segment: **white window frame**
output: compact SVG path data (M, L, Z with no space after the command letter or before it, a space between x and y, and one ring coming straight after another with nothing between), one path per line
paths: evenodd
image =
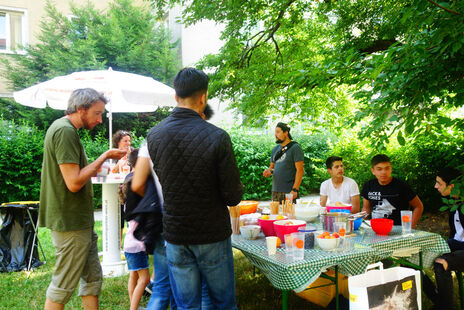
M10 27L10 17L9 12L16 12L24 14L21 19L21 32L22 40L21 45L24 46L29 42L28 16L27 9L18 8L12 7L0 6L0 12L6 13L6 23L5 27L6 35L6 50L0 50L0 53L12 54L14 53L25 54L25 50L17 50L13 51L11 48Z

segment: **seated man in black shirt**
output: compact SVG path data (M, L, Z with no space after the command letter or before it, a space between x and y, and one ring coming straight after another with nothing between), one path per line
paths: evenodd
M460 206L455 212L449 212L450 235L447 241L450 247L451 253L446 253L435 260L434 267L437 288L436 290L433 283L428 277L424 277L424 290L427 295L435 305L435 309L453 309L453 281L451 271L464 271L464 230L463 226L464 220L464 215ZM463 174L462 172L453 168L444 168L437 174L435 187L444 198L450 199L451 190L455 185L451 182Z
M412 228L414 228L419 220L423 212L423 205L420 199L407 183L401 180L391 176L392 168L389 157L382 154L380 154L373 157L371 161L371 170L376 179L368 181L364 184L361 194L363 198L363 211L370 213L372 218L388 218L393 219L395 225L401 225L401 219L400 210L409 210L412 206Z

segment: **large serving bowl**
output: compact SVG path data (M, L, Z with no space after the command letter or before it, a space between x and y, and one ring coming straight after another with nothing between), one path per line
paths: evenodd
M280 220L280 218L278 219L275 218L280 215L272 215L271 214L269 219L266 219L258 218L258 223L262 230L264 235L267 236L276 236L274 229L274 225L273 225L275 221ZM281 215L279 216L284 218L282 219L287 219L287 217Z
M283 244L285 241L284 235L293 233L294 232L298 232L298 228L300 227L304 227L306 226L306 222L302 220L295 220L291 219L293 220L280 220L276 221L273 223L274 227L274 230L277 236L281 241Z
M320 210L320 206L315 204L306 204L302 205L296 205L295 210L295 216L297 220L310 221L312 221L316 219L319 215Z
M241 226L240 228L240 232L242 236L246 239L253 240L257 238L261 229L262 228L258 225L247 225L245 226Z
M242 201L238 204L240 207L240 213L241 215L245 214L249 214L254 213L257 211L257 207L259 203L259 201Z
M338 245L339 244L340 238L332 238L328 239L322 238L316 238L316 241L319 247L324 250L328 251L329 250L335 249Z
M388 235L391 230L392 230L393 224L393 220L389 219L381 218L373 218L375 219L371 219L370 223L372 228L377 235Z

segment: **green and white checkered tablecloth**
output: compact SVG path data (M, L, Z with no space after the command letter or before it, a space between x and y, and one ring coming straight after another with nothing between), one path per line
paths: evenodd
M364 273L367 265L393 255L394 251L405 249L419 248L423 255L423 266L428 267L432 265L434 259L443 253L449 252L449 248L445 240L438 234L422 231L413 230L411 235L402 235L401 226L395 226L388 236L378 236L370 228L362 229L356 233L354 249L347 251L324 251L317 248L310 250L305 250L304 260L295 261L287 256L283 247L278 249L276 254L269 256L267 252L264 235L255 240L247 240L238 235L232 235L232 246L242 251L252 264L259 268L276 288L282 290L294 290L298 292L303 290L314 281L328 268L338 265L341 273L350 276ZM419 265L419 255L415 254L407 259L413 263Z
M414 248L418 248L422 252L423 258L423 267L427 268L432 266L434 260L437 256L450 251L447 243L439 234L417 230L413 230L411 234L403 235L401 226L394 226L391 232L386 236L377 235L370 228L362 229L357 232L356 242L358 242L371 247L377 250L377 254L376 261L392 256L395 251L402 250L406 250ZM419 254L413 254L408 260L417 265L419 265Z
M276 254L269 256L267 252L264 235L255 240L247 240L238 235L232 235L232 246L242 251L252 264L259 268L276 288L282 290L290 290L301 291L318 278L323 271L330 267L337 265L340 267L339 271L346 275L355 275L364 273L366 267L372 260L375 255L376 251L369 247L358 243L351 251L325 251L317 249L306 249L304 259L296 261L286 255L284 248L278 248Z

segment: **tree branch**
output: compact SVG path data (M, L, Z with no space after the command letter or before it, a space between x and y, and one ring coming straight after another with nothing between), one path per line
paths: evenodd
M369 54L377 52L386 50L392 45L396 43L398 43L399 42L393 39L389 39L391 40L377 40L373 42L372 41L372 45L363 49L358 52L363 53Z
M289 0L285 5L280 11L275 21L275 25L269 29L260 31L251 37L248 41L244 52L240 60L240 67L246 61L248 66L251 59L253 51L262 45L270 40L272 40L276 48L276 52L278 56L282 57L279 47L276 40L275 41L274 35L280 27L281 23L280 21L283 17L286 11L291 5L291 4L297 0ZM260 36L254 44L250 44L255 37Z
M460 13L449 9L444 7L432 0L427 0L427 1L444 10L449 13L451 13L459 16L461 15Z

